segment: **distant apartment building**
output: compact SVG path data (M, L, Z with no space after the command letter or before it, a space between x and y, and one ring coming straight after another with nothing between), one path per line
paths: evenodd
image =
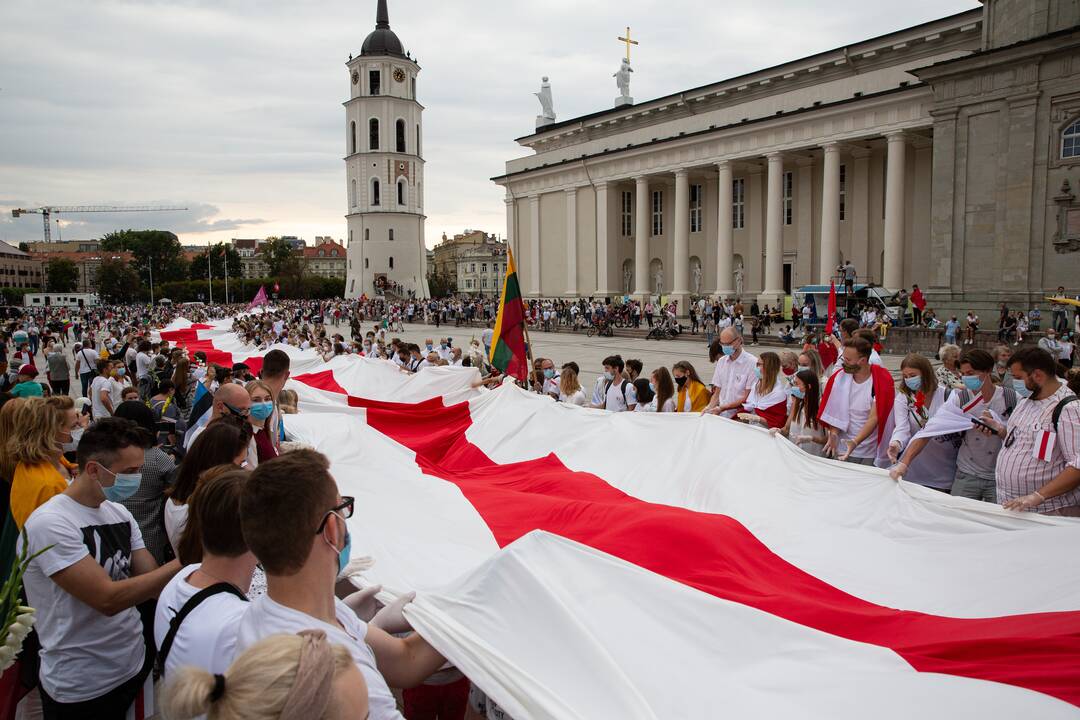
M0 241L0 287L25 288L41 288L44 283L41 260L34 254L25 252L16 247Z
M501 278L506 266L506 243L482 231L468 230L449 239L444 233L441 243L434 248L429 268L441 276L452 279L456 284L457 292L464 294L496 294L501 287Z
M346 249L343 244L336 242L331 238L321 236L316 238L316 246L303 249L303 256L309 273L321 277L339 277L345 279L347 272L347 260Z

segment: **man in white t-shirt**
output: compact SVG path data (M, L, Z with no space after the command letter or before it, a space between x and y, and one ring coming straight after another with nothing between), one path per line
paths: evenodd
M481 339L484 345L486 354L490 356L491 345L493 338L494 332L489 321L486 328L481 332Z
M388 685L410 688L424 681L444 664L445 659L415 632L403 640L359 619L350 607L334 596L335 582L348 561L351 545L346 521L353 512L353 498L343 498L338 491L325 456L312 450L300 449L260 464L243 487L240 504L243 537L262 565L267 575L267 594L253 600L239 625L236 649L238 653L270 635L312 629L324 630L331 643L345 645L368 684L371 720L402 720Z
M756 372L757 357L745 351L743 337L734 327L725 327L720 334L719 340L722 355L716 362L712 383L712 396L705 412L732 418L741 410L757 380Z
M638 402L635 388L633 384L625 374L625 365L620 355L614 355L606 358L602 361L604 386L602 395L603 403L599 406L612 412L634 411Z
M123 719L150 671L137 604L156 597L180 566L175 560L160 568L144 545L137 522L120 502L138 489L145 448L154 438L131 422L114 417L98 421L83 433L77 450L81 472L64 492L51 498L33 512L26 523L29 554L43 552L30 562L23 581L30 605L37 609L36 627L42 645L40 677L44 717Z
M257 561L245 543L237 518L239 514L240 493L248 472L236 469L200 482L198 491L191 500L191 514L199 516L203 562L184 567L166 586L159 597L155 613L154 636L159 653L158 662L166 678L178 668L191 665L218 674L224 673L234 659L237 631L240 620L248 606L246 596ZM194 597L210 587L215 591L185 612L166 648L165 641L177 616Z
M90 383L89 390L92 409L92 416L95 420L111 416L115 406L113 401L114 395L114 384L111 377L111 373L113 365L112 361L105 359L99 359L96 364L98 374Z

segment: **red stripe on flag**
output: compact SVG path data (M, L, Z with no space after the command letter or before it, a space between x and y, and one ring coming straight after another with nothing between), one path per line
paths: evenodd
M974 398L970 403L963 408L963 412L967 413L968 412L975 407L985 399L980 395Z
M830 634L891 649L918 670L989 680L1032 689L1080 706L1080 611L970 619L952 618L884 607L850 595L814 577L776 555L733 517L641 501L620 491L593 474L568 470L554 454L531 461L498 465L465 437L471 421L468 402L443 408L440 399L416 405L375 402L349 396L348 405L366 407L368 425L416 452L416 462L426 474L455 483L477 511L502 547L537 528L579 542L715 596L743 604ZM343 391L328 371L294 378L325 390Z

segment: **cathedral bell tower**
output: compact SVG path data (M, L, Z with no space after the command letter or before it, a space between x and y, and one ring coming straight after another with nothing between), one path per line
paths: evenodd
M428 297L423 205L422 106L416 101L419 66L390 27L386 0L378 0L376 27L364 40L359 56L349 58L347 65L350 93L345 109L348 257L345 297L415 294L419 299Z

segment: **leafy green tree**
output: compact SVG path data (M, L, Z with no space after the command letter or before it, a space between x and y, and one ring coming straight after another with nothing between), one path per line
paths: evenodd
M189 276L191 280L207 280L208 270L207 252L210 254L209 266L213 268L213 280L224 280L227 260L227 267L230 280L240 278L242 274L241 258L238 252L232 245L224 243L218 243L192 258Z
M98 291L102 298L110 302L124 303L139 300L142 293L142 287L138 273L126 261L119 259L107 258L102 260L97 277Z
M270 276L278 276L284 274L285 264L297 256L292 247L287 241L277 237L269 237L262 247L263 260ZM291 269L295 272L295 266Z
M185 279L188 275L187 262L183 254L183 249L177 236L172 232L160 230L129 230L107 233L101 240L101 249L109 251L127 251L132 253L137 270L142 282L148 285L152 268L154 283Z
M46 289L50 292L74 292L78 286L79 272L76 263L68 259L62 258L51 258L46 265Z
M443 297L457 293L456 279L446 274L441 274L436 270L428 275L429 290L433 297Z
M24 241L18 243L18 249L24 252L30 252L29 244Z

